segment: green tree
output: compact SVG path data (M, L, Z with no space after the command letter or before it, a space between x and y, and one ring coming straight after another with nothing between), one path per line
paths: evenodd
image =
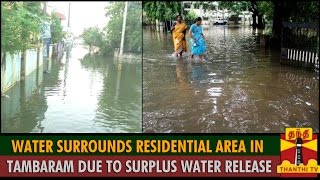
M304 1L299 2L287 0L282 0L284 1L272 1L273 7L273 16L272 35L271 44L272 44L278 48L280 48L282 27L282 21L301 22L314 22L319 23L319 1Z
M154 23L158 21L157 20L164 23L164 31L167 32L170 30L170 21L175 20L176 20L177 15L181 14L181 8L182 3L181 2L173 1L165 1L167 2L156 1L154 2L150 1L148 2L143 2L143 11L146 13L147 19L151 24L156 24ZM188 12L184 11L182 13L185 14Z
M52 43L57 43L61 41L64 35L62 26L61 25L61 21L59 17L56 13L52 13L51 17L52 19L51 29L51 33Z
M142 4L140 3L132 3L130 2L129 4L127 20L126 29L125 42L125 46L126 50L131 51L141 51L142 41L142 26L141 28L142 20L142 11L141 13Z
M271 1L260 1L253 0L249 1L220 1L219 4L219 8L231 10L234 13L238 15L241 11L249 10L252 14L253 22L252 26L261 29L263 29L264 25L264 17L268 20L272 19L273 11L273 5ZM258 23L256 23L256 18L258 18Z
M239 15L240 12L243 11L247 10L247 8L249 5L250 4L246 1L219 1L219 3L218 7L221 9L226 9L230 10L234 13L238 15Z
M124 12L125 2L113 2L110 6L106 8L106 16L110 19L107 25L104 29L105 33L105 37L104 46L100 49L105 53L113 53L114 48L120 47L122 29ZM141 26L142 20L141 3L135 2L129 2L128 4L126 24L125 35L124 47L124 51L132 51L136 52L140 50L142 45L142 30Z
M91 53L93 47L99 47L99 48L103 46L104 45L103 40L103 34L98 27L92 27L84 29L84 30L81 36L83 39L85 44L89 46L89 52Z
M41 10L41 6L40 2L1 2L1 52L9 52L11 55L18 51L24 51L29 48L38 43L40 39L40 26L43 15Z
M290 17L288 20L294 22L319 22L319 8L320 4L319 1L304 1L302 2L296 2L295 6L292 5L292 10L290 14L289 13Z
M197 17L195 12L191 10L186 14L185 19L186 20L195 20Z
M269 21L272 20L273 16L273 10L274 6L272 2L270 1L258 1L257 4L257 8L261 14L263 14L265 16L265 20Z
M149 20L153 22L156 20L163 21L175 19L178 14L180 14L181 10L181 3L176 1L163 2L159 1L149 1L147 2L143 2L143 9L146 13L147 16Z
M103 53L106 54L112 53L116 47L120 47L121 36L123 19L123 15L125 6L125 2L113 2L112 4L107 7L106 8L106 14L104 15L110 19L107 24L104 28L105 35L104 39L106 40L106 44L105 45L102 49Z

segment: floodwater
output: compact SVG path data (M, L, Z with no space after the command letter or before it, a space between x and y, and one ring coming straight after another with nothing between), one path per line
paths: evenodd
M220 26L214 26L204 32L207 43L206 63L191 63L188 58L176 59L172 58L173 46L171 34L158 33L151 31L148 27L144 29L143 50L143 132L182 133L186 132L197 133L277 133L284 132L286 127L312 127L315 132L319 132L319 76L312 72L286 66L279 65L279 52L273 52L262 47L256 41L257 33L248 27L231 28Z
M137 133L142 131L141 127L142 115L142 89L141 85L142 81L142 76L141 63L119 61L115 61L113 57L93 56L87 56L87 50L80 47L72 48L72 52L64 55L62 59L58 60L53 60L48 69L47 73L43 73L43 67L26 77L26 79L17 84L5 93L7 97L1 97L1 132L6 133L19 132L46 133Z

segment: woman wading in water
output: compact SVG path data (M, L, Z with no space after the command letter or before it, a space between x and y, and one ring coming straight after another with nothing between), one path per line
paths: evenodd
M191 43L191 57L192 61L195 55L199 56L199 61L202 62L203 60L203 56L206 51L205 38L203 34L203 29L201 25L202 20L201 17L198 17L193 25L191 25L189 32L190 39Z
M179 15L177 17L177 23L176 21L171 29L172 34L173 38L174 48L175 53L174 53L177 58L179 56L182 57L183 52L187 52L186 41L185 37L187 28L188 28L186 24L182 22L182 17L183 16Z

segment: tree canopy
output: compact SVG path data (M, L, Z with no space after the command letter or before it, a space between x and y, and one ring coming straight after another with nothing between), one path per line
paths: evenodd
M106 9L106 15L109 19L109 20L105 27L101 30L97 27L87 29L83 32L82 36L86 44L90 46L94 46L99 47L101 53L106 54L114 53L114 49L120 47L123 22L125 5L125 2L112 2ZM137 52L141 50L142 42L142 31L141 27L142 19L141 7L141 3L133 2L128 2L127 16L126 23L125 35L124 44L124 51L130 51Z
M319 22L319 9L320 5L319 1L305 1L301 2L295 2L297 3L296 6L291 7L292 10L290 14L288 15L290 16L288 20L290 21L297 22Z
M249 3L250 2L244 1L219 1L219 6L218 4L219 9L226 9L230 10L236 14L238 14L242 11L246 11L248 9Z
M85 45L86 43L89 47L89 51L91 52L93 46L97 47L101 47L103 44L103 34L98 27L91 27L84 29L84 30L81 36L83 38Z
M186 20L195 20L197 17L195 12L191 10L186 14L185 19Z
M29 48L33 47L41 41L41 24L45 21L49 23L50 17L45 13L41 7L41 2L33 1L34 2L22 1L12 1L8 2L1 2L1 52L9 52L11 55L18 51L24 51ZM59 17L53 12L52 17L51 32L51 36L54 43L58 42L62 39L63 35L61 23Z
M143 2L143 9L146 13L147 17L151 20L150 21L160 20L161 21L166 20L170 20L175 19L177 15L181 13L181 3L176 1L163 2L161 1L150 1L146 2Z
M23 51L30 47L34 44L38 43L40 39L40 32L41 26L40 26L42 19L44 19L41 8L40 2L24 2L20 1L18 2L1 2L1 52L8 52L12 54L17 51Z
M64 35L62 26L61 25L61 21L59 17L58 17L56 13L52 13L51 17L52 21L51 28L51 33L52 43L57 43L62 39Z

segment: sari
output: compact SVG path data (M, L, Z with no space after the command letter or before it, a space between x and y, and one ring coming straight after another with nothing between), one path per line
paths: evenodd
M174 50L176 54L183 53L181 52L186 52L187 50L185 35L186 34L185 32L187 29L187 25L185 23L181 22L182 23L177 23L175 26L175 28L172 33L173 37L174 46Z
M190 41L192 45L191 51L192 55L203 55L206 51L206 46L205 41L202 35L203 30L202 27L203 26L199 26L194 24L190 27L190 31L192 32L194 39L190 39Z

